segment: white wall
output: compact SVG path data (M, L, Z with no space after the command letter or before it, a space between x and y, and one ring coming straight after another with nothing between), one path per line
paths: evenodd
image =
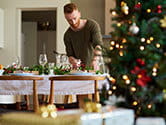
M12 63L17 56L21 57L21 10L32 9L36 8L39 9L46 9L50 8L54 9L54 7L57 11L57 30L56 39L57 43L56 48L57 46L56 51L63 53L65 52L65 48L63 42L63 35L68 25L64 18L63 11L63 5L71 1L69 0L48 0L50 1L44 0L0 0L0 9L1 7L4 11L4 48L0 49L0 64L7 65Z
M0 8L0 48L3 47L4 39L4 10Z

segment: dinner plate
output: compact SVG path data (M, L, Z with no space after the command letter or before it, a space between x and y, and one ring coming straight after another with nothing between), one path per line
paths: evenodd
M11 73L8 75L20 76L31 76L35 74L31 73Z
M68 74L72 75L94 75L94 73L86 72L75 72L71 73Z

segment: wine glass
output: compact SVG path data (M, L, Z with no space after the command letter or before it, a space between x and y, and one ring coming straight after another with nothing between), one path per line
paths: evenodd
M44 75L44 67L47 62L47 55L45 54L40 54L39 57L39 63L42 67L42 75Z

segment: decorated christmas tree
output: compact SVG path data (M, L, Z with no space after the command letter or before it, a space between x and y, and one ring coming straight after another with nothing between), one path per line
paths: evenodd
M107 64L110 70L110 76L111 86L108 95L116 95L116 97L123 96L125 100L124 102L120 102L116 105L120 106L134 109L137 116L159 116L166 117L166 0L116 0L116 8L111 10L111 14L114 16L113 19L115 23L112 25L115 31L111 32L112 37L109 48L105 52L105 57L112 59Z

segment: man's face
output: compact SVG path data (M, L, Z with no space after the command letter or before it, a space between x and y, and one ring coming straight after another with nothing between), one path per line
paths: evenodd
M72 13L66 14L65 12L65 17L68 22L72 28L77 29L79 26L80 22L80 18L81 14L80 13L78 10L74 10Z

